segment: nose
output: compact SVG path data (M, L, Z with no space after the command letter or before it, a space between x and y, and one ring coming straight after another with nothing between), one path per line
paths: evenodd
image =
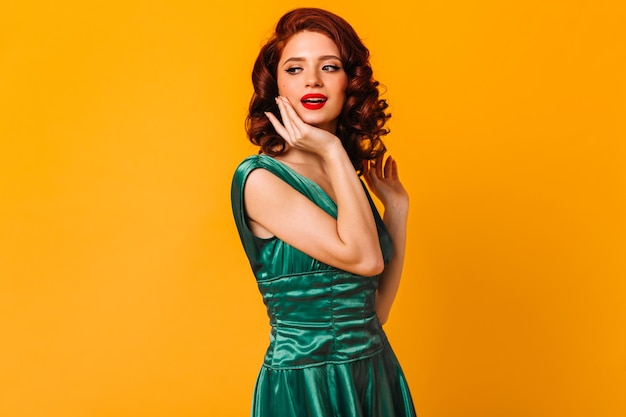
M320 75L317 71L310 71L306 80L306 86L309 87L317 87L322 86L322 81Z

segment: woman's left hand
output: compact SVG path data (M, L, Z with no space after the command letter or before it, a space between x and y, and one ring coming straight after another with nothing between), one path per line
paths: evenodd
M390 210L399 211L406 214L408 210L409 197L407 192L399 179L397 164L395 160L390 156L385 159L384 155L375 160L363 162L363 176L369 188L384 205L385 211Z

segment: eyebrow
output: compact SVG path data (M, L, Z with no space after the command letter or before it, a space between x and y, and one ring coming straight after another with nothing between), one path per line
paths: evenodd
M283 65L289 62L301 62L306 60L305 58L301 57L292 57L287 59L281 64ZM334 55L324 55L319 57L318 56L317 60L320 61L331 59L335 59L341 62L340 58Z

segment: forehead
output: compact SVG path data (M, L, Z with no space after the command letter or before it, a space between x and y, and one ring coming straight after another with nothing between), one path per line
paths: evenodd
M294 35L287 41L281 55L281 60L290 58L291 57L312 57L326 55L335 55L339 57L339 48L332 39L325 35L317 32L303 31Z

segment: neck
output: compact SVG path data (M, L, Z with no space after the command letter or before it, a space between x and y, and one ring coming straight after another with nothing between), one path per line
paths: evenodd
M293 148L287 146L287 150L276 159L278 159L289 164L306 165L314 167L318 166L321 167L322 165L322 161L319 157L312 153L303 151L299 149Z

